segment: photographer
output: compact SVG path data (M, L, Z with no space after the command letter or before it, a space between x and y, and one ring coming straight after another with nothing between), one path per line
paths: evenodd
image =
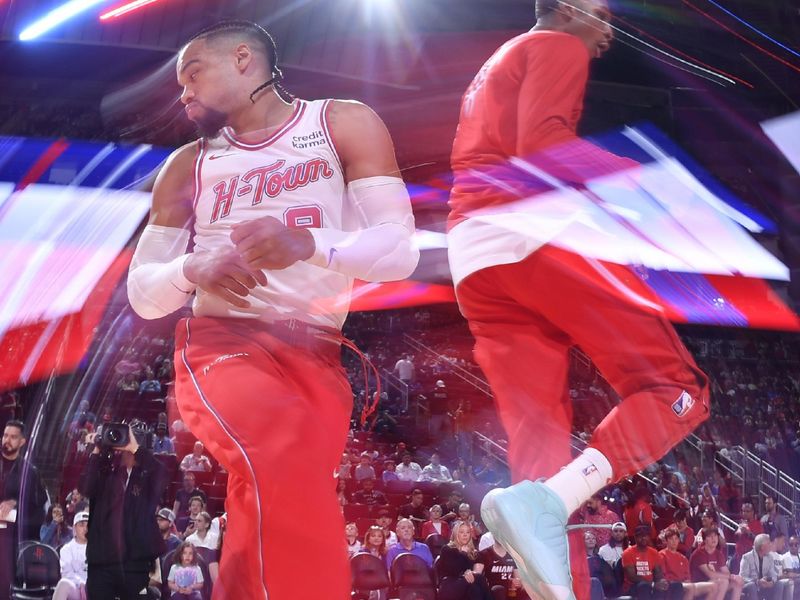
M80 489L89 499L91 508L87 551L88 577L86 589L89 600L108 600L118 597L122 600L138 599L141 591L148 586L149 574L157 557L163 552L163 541L154 517L166 483L167 473L163 465L154 459L152 451L146 448L150 435L142 422L134 422L129 425L115 424L104 424L98 432L90 435L89 441L95 445L81 480Z

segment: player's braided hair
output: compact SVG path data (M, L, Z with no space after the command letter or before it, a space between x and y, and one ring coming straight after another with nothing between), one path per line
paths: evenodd
M256 94L273 84L279 96L289 103L293 99L293 95L281 84L283 74L278 64L277 46L271 34L259 24L244 20L225 20L199 31L187 41L187 44L198 39L212 39L216 37L236 33L243 34L262 45L269 63L272 77L254 90L250 95L250 101L254 103Z

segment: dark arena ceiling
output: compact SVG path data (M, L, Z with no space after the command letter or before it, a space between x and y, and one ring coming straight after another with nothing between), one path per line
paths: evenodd
M0 126L6 134L19 133L20 107L90 113L101 121L108 138L176 145L193 134L177 108L178 88L174 80L174 56L181 43L198 30L227 17L254 20L268 28L276 38L288 88L298 96L355 98L371 104L386 121L394 137L403 167L433 163L433 170L446 167L461 94L484 60L504 41L534 24L534 0L157 0L119 18L100 22L99 13L120 3L102 2L32 41L19 42L19 32L63 0L6 0L0 4L0 41L3 59L0 63ZM744 167L757 170L759 160L781 160L749 150L759 121L795 110L800 102L800 3L793 0L611 0L618 40L610 52L594 64L583 127L584 133L600 132L624 124L650 120L707 164L735 175ZM416 176L431 175L431 168L423 168Z

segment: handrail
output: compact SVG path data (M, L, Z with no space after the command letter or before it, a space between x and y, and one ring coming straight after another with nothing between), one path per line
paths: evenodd
M468 371L434 350L408 334L404 334L404 342L416 350L426 352L432 355L439 361L447 365L455 375L489 397L493 397L490 386L487 381Z

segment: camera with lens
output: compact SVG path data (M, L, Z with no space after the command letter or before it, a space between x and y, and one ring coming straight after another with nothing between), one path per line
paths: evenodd
M129 423L121 422L113 422L102 424L98 427L97 434L95 440L99 447L105 449L111 449L122 448L128 445L130 441L131 430L139 446L149 449L153 448L153 432L145 423L139 420L134 420Z

